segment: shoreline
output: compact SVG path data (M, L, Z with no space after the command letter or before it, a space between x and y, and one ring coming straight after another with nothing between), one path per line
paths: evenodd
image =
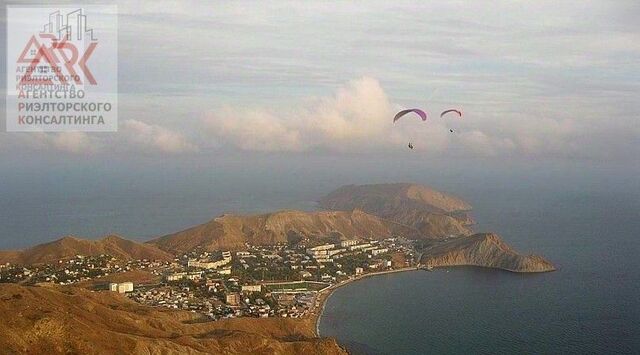
M313 331L316 337L320 338L320 334L319 330L320 320L324 312L325 307L328 300L335 290L351 283L370 277L409 271L416 271L421 270L420 268L414 266L403 268L383 271L368 273L354 277L330 286L319 292L316 298L316 302L315 309L318 311L311 314L312 323L314 323L314 327Z

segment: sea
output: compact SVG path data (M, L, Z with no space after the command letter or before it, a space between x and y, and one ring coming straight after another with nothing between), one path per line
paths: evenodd
M559 269L555 272L538 274L518 274L497 270L463 267L408 272L367 278L337 289L328 300L319 326L321 336L334 337L355 354L640 354L640 188L637 169L624 164L551 162L546 164L469 162L454 164L448 161L432 162L404 159L379 162L349 156L338 161L332 158L302 159L266 157L252 161L229 160L170 163L151 159L127 165L116 162L76 161L28 163L16 161L0 174L0 249L20 249L67 235L94 238L113 233L143 241L205 222L224 212L253 213L282 209L314 210L317 199L340 185L353 183L408 182L422 183L456 195L473 204L474 230L495 232L520 253L543 255Z
M559 184L519 187L513 184L488 187L466 187L462 196L474 206L475 230L498 232L509 245L524 253L542 255L558 267L556 272L536 274L518 274L505 271L471 267L454 267L425 271L417 271L366 278L337 289L328 299L319 327L321 336L335 337L354 354L640 354L640 200L637 191L625 186Z

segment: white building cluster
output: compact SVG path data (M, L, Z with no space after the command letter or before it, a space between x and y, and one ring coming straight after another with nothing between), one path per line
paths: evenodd
M207 269L217 269L231 263L232 259L231 252L227 251L222 251L222 259L213 261L205 259L196 259L188 260L187 266L190 267L200 268Z
M133 282L123 282L121 283L110 283L109 286L109 290L115 292L122 293L133 292L134 288Z
M306 249L306 253L320 263L326 263L333 262L333 256L339 256L357 254L362 252L366 252L374 256L387 253L390 249L380 246L379 241L361 242L355 239L347 240L341 241L339 245L333 244L325 244Z
M202 271L197 271L199 272L177 272L170 274L166 275L166 280L170 282L173 281L190 280L194 281L199 280L202 278Z

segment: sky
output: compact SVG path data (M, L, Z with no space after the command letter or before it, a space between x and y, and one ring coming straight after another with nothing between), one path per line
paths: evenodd
M449 159L454 162L475 159L523 162L537 160L638 163L640 136L640 40L640 2L620 1L546 1L330 2L270 2L142 1L118 3L119 46L119 129L117 133L0 133L0 157L4 162L46 157L50 161L72 160L80 164L107 158L128 163L147 156L171 163L187 159L211 159L224 155L256 160L265 155L283 157L357 156L363 159L393 159L410 153L420 159ZM430 113L426 123L409 116L394 125L391 118L399 109L419 107ZM464 119L441 119L438 112L452 107L463 111ZM416 147L412 152L406 148L409 141Z

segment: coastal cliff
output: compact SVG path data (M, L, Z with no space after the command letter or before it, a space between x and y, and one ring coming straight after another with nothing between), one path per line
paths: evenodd
M507 271L527 273L528 272L543 272L554 271L555 267L548 261L541 256L533 255L523 255L519 254L506 244L502 240L498 235L491 233L480 233L465 237L456 238L439 244L424 251L420 261L422 264L435 267L468 265L502 269Z

